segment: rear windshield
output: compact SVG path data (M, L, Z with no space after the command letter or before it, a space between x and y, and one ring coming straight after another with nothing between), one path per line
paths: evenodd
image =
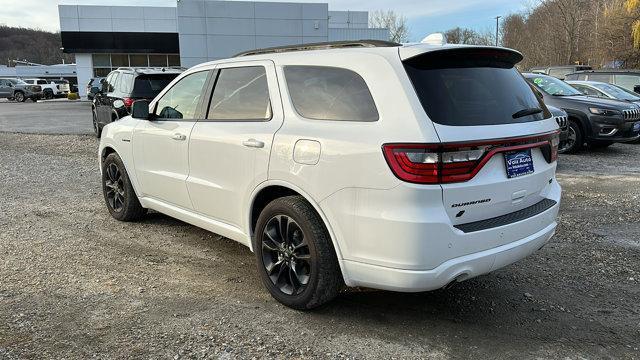
M424 109L432 121L439 124L453 126L495 125L528 122L541 120L552 116L514 66L521 58L516 54L510 52L485 50L481 51L457 51L429 53L404 61L404 66Z
M153 75L142 75L138 76L135 80L134 87L131 96L138 98L147 98L152 99L162 91L172 80L178 76L178 74L155 74Z

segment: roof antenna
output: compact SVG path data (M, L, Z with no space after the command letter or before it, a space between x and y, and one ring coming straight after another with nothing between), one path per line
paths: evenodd
M437 45L441 46L447 44L447 42L445 36L441 33L434 33L425 37L421 42L421 43L431 45Z

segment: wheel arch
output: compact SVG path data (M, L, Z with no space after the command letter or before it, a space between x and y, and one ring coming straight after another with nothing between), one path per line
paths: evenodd
M588 119L588 116L580 112L565 109L568 115L568 119L569 121L573 120L579 125L583 133L584 140L590 137L591 131L591 126Z
M110 144L106 144L100 151L99 160L100 173L102 177L102 165L107 156L113 153L116 153L120 157L131 182L133 188L136 195L140 199L140 193L138 187L137 178L128 165L126 161L122 157L115 147Z
M276 180L271 180L261 184L252 192L247 213L247 228L249 237L253 240L254 231L259 213L269 202L283 196L296 195L302 196L312 206L323 222L328 232L339 264L341 272L344 278L346 274L343 267L342 260L343 258L337 240L336 235L324 213L317 202L307 193L299 187L293 184L284 181ZM251 239L250 244L250 250L254 252L253 243ZM255 214L255 222L254 221L254 212Z

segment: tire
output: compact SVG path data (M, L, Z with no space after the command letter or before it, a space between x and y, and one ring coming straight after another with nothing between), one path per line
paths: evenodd
M48 89L49 90L45 90L43 96L45 100L49 100L54 98L54 95L52 90Z
M584 135L580 126L575 120L569 120L568 132L569 132L567 140L564 141L560 144L559 153L576 153L582 150L584 141Z
M95 109L93 109L92 112L92 121L93 125L94 133L97 138L100 138L101 136L102 129L99 124L97 120L97 114Z
M106 205L111 216L120 221L134 221L140 219L146 214L147 210L142 207L132 186L123 163L121 159L117 153L111 153L105 159L102 164L102 181L103 193Z
M25 102L26 98L23 92L19 91L16 91L14 94L14 100L18 102Z
M612 145L615 142L609 141L599 140L595 140L590 142L589 143L590 148L595 149L603 149L608 147Z
M342 286L343 282L337 258L328 232L322 220L313 207L302 196L287 196L275 200L267 205L258 218L253 242L259 276L272 297L284 305L297 310L306 310L318 307L334 299ZM287 230L283 238L283 224Z

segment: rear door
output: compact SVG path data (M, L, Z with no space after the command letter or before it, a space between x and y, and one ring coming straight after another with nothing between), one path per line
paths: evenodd
M9 86L9 82L8 81L4 79L0 79L0 98L7 98L11 96L12 93L11 89L12 90Z
M187 184L195 210L207 216L238 228L244 228L247 215L244 211L249 200L249 196L258 184L267 180L269 157L274 135L283 123L283 116L279 91L274 64L269 61L249 61L217 65L215 79L212 83L206 118L197 122L192 132L189 149L189 157L190 171Z
M557 131L558 126L549 112L514 66L519 57L507 51L467 49L456 51L427 53L404 61L405 67L426 113L432 121L447 153L443 154L444 161L449 162L447 171L451 174L465 175L478 166L462 169L468 164L484 164L469 181L442 184L443 201L453 225L488 219L513 212L542 201L555 174L555 162L548 162L541 148L526 149L511 153L492 153L495 149L534 141L520 138ZM478 159L471 159L468 151L477 149ZM523 168L515 166L522 161Z
M189 162L188 153L190 136L197 119L202 117L202 94L211 71L205 70L188 74L176 83L151 104L152 120L139 122L134 131L132 142L136 174L141 184L142 196L152 198L185 209L193 209L186 185L186 181L189 170Z

